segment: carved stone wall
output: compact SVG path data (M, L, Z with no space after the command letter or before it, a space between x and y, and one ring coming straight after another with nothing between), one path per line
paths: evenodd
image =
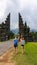
M9 39L10 35L10 12L6 19L4 24L4 22L3 21L1 25L0 23L0 41L4 41Z

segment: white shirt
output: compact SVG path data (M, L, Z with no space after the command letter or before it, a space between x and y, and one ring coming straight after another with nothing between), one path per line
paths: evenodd
M21 40L21 44L24 45L25 44L25 40Z

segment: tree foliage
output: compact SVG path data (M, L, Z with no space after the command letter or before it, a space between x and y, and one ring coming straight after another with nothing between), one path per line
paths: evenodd
M11 30L10 33L10 39L14 38L14 34Z

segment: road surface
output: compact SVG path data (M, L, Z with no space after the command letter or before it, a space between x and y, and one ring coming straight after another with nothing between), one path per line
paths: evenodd
M11 41L7 41L5 42L0 42L0 57L2 55L11 48L12 48L13 44L13 42Z

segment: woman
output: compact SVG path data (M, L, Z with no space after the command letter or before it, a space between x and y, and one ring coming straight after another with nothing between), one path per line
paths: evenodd
M20 39L21 42L22 52L22 55L24 53L24 49L25 41L24 37L21 37L21 41Z

